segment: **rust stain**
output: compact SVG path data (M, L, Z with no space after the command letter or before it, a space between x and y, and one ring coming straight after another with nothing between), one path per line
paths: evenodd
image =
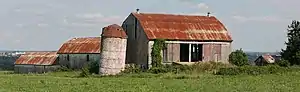
M50 65L54 64L58 56L56 53L57 52L27 52L27 53L22 55L16 60L15 64L19 64L32 65Z
M57 53L60 54L65 54L67 53L72 54L77 53L75 54L86 53L100 53L100 44L101 38L99 37L87 37L83 38L74 38L68 41L62 45L60 49L59 49Z
M216 18L212 16L209 17L205 16L200 16L182 15L164 14L136 13L132 13L139 21L139 22L143 28L149 40L150 39L159 39L180 40L217 40L228 41L232 41L232 39L224 25Z
M119 38L127 38L127 36L125 32L122 27L116 24L111 24L113 25L110 25L106 27L104 27L102 33L102 37L106 37Z

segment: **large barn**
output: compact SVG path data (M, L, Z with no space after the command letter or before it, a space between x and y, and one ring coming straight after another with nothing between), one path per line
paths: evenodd
M142 65L148 67L151 63L151 49L155 39L166 39L167 48L162 51L164 63L175 62L183 63L202 62L209 61L228 62L228 57L231 52L231 44L233 40L225 27L216 17L212 16L200 16L184 15L164 14L160 14L142 13L136 12L129 15L123 23L122 26L128 36L126 63L134 63Z
M84 65L91 61L99 61L100 59L100 37L84 37L80 38L75 38L71 39L63 44L56 54L58 54L59 62L60 65L65 66L71 69L79 69L83 67L83 65Z
M14 67L14 72L17 73L43 73L56 70L56 69L60 67L57 62L57 56L56 52L27 52L27 53L20 56L16 61Z

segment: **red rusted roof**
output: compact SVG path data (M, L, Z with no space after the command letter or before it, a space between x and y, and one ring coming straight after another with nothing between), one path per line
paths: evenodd
M16 60L15 64L22 64L37 65L50 65L54 64L58 56L56 53L57 52L25 52L27 53L22 55Z
M159 14L139 13L131 13L136 17L143 28L149 40L150 39L158 39L179 40L203 40L201 41L209 40L232 41L232 39L224 25L216 18L212 16L208 17L209 16L199 16L183 15L163 14Z
M113 25L110 25L106 27L104 27L102 33L102 37L106 37L119 38L127 38L127 36L125 32L122 27L116 24L111 24Z
M262 58L268 63L274 63L275 61L275 59L269 54L266 54L262 55Z
M74 38L68 41L62 45L60 49L59 49L57 53L60 54L66 53L73 54L78 53L76 54L85 53L100 53L100 39L102 38L98 37L87 37L85 38Z

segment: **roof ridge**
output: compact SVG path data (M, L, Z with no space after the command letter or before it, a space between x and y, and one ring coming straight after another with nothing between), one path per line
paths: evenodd
M167 15L180 16L188 16L201 17L209 17L207 18L211 17L215 17L216 16L210 15L211 16L201 15L196 15L192 14L194 15L188 14L182 14L168 13L152 13L148 12L144 13L145 12L141 13L132 12L132 14L143 15L141 14L149 15L147 14L151 15L149 14L156 15Z

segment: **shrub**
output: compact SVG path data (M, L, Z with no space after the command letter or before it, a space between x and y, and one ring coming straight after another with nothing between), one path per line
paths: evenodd
M287 60L281 59L283 60L276 61L276 64L283 67L287 67L291 65L290 64Z
M240 74L252 75L269 74L282 73L295 71L299 71L300 69L299 67L295 68L286 67L282 67L275 65L269 65L267 66L246 66L238 67L224 68L220 68L218 72L215 74L220 75L242 75Z
M241 66L248 65L248 60L247 56L243 51L242 49L238 50L237 50L233 52L229 55L229 61L232 65L233 64L237 66Z
M59 72L63 72L72 71L72 69L69 69L69 68L65 66L62 66L60 67L55 71Z
M88 63L88 67L89 65L88 69L89 73L94 74L99 74L99 61L92 61Z
M158 39L154 40L154 43L152 48L151 55L152 59L151 57L152 61L152 64L151 62L152 67L161 67L162 65L162 57L161 52L165 47L165 41L161 39Z
M81 72L79 76L80 77L89 77L90 73L89 74L88 66L83 66L85 67L81 68Z
M129 74L135 73L139 73L143 72L143 71L139 65L131 64L127 65L126 64L124 71L123 69L122 73L131 73Z

